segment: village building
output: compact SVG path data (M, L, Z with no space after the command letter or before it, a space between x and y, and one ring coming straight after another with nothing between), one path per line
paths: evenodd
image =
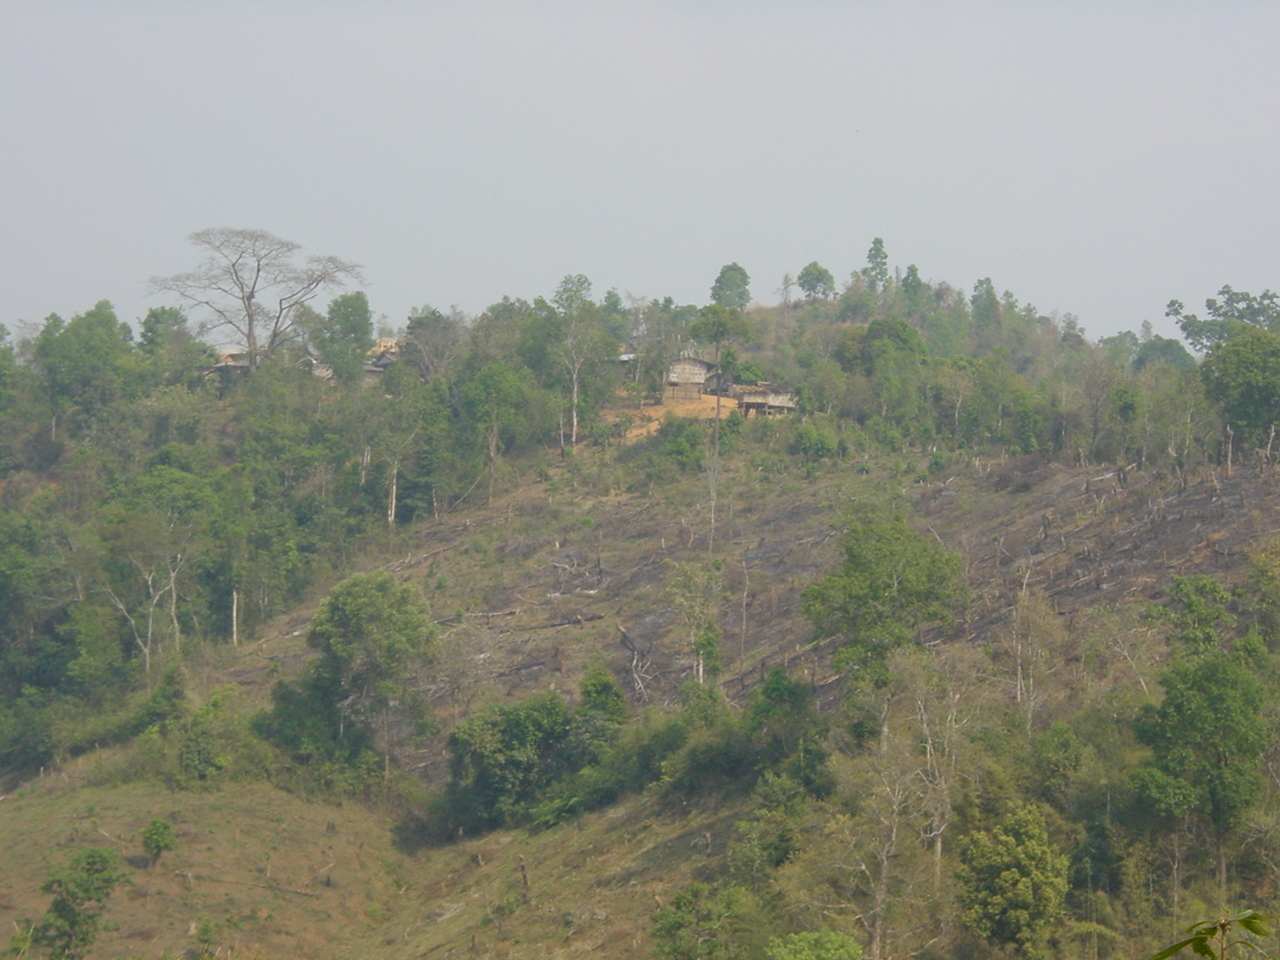
M672 362L668 369L663 399L664 403L695 400L706 394L719 394L736 400L738 412L744 416L769 416L796 412L798 405L796 391L792 388L778 383L762 382L753 385L722 383L722 375L714 363L692 357L682 357Z
M701 397L706 390L709 378L713 377L716 365L698 358L682 357L673 361L668 368L663 398L663 403L696 400Z
M379 338L367 353L368 359L364 365L363 370L366 383L370 380L381 376L392 363L399 358L403 342L396 338Z
M792 388L777 384L763 381L753 385L735 385L729 393L737 399L737 408L742 417L757 416L769 416L796 412L798 408L798 401L796 393Z

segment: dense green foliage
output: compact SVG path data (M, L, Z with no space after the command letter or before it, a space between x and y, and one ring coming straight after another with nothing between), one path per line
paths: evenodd
M390 574L382 571L350 577L335 587L319 607L307 638L308 644L322 652L317 671L335 678L341 714L368 723L376 715L384 714L402 690L418 659L427 654L432 628L423 599L413 588L398 583Z
M294 683L280 681L273 692L274 710L257 718L256 728L262 736L288 752L294 761L310 775L303 788L319 785L339 793L368 791L373 772L372 753L375 742L381 749L383 783L390 780L392 755L408 731L421 732L420 675L428 660L434 631L422 595L384 571L355 575L339 583L321 603L306 639L320 654Z
M949 621L965 597L958 559L946 548L911 529L904 517L865 504L852 508L843 526L842 544L845 560L839 569L803 591L804 611L822 636L837 636L843 644L840 657L846 664L873 671L882 669L889 651L912 640L921 627L932 622Z
M1063 909L1067 887L1067 858L1051 844L1042 816L1032 807L1016 806L1007 813L1003 822L991 830L971 833L961 851L961 867L956 876L961 888L960 905L964 924L975 934L997 945L1013 945L1020 956L1031 958L1043 956L1045 939Z
M765 952L771 960L862 960L861 946L849 935L827 930L789 934L784 938L771 940Z

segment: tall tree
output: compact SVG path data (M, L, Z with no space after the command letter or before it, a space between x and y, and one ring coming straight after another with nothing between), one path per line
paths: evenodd
M927 285L919 275L918 267L914 264L910 264L907 269L901 285L906 298L908 311L913 317L920 311L922 305L921 300L922 294Z
M192 376L198 368L211 366L217 362L217 355L209 346L198 339L182 309L174 307L153 307L142 320L139 342L140 351L150 359L153 369L150 379L170 384L182 382L191 383L198 382L198 377Z
M411 309L404 333L403 357L406 363L414 367L425 382L430 382L445 373L457 358L463 343L464 330L463 317L458 313L445 314L429 305Z
M307 638L308 644L323 653L323 669L336 679L342 717L349 715L362 722L380 720L384 757L384 776L389 777L391 712L417 662L428 652L433 632L426 605L417 589L398 583L390 573L382 571L352 576L338 585L321 604Z
M522 403L531 392L532 385L527 370L513 367L494 361L481 368L462 390L463 404L472 419L482 430L486 447L489 478L487 502L492 503L503 430L517 417Z
M673 604L679 612L687 630L690 649L695 661L695 679L703 685L708 677L714 678L720 671L720 631L716 622L719 607L723 600L724 586L721 572L698 562L673 563L674 571L667 592Z
M1219 889L1225 897L1228 837L1257 799L1261 789L1261 754L1269 739L1262 715L1262 692L1252 669L1234 654L1215 650L1174 663L1161 679L1166 694L1159 706L1146 708L1134 723L1139 740L1152 749L1156 770L1180 783L1192 799L1194 811L1210 829L1216 844Z
M831 272L814 260L799 271L796 281L797 285L809 300L829 299L835 295L835 282Z
M845 913L854 920L865 934L867 960L913 955L934 918L926 907L937 896L929 879L929 857L917 838L922 812L916 784L918 769L903 749L867 752L854 760L836 756L831 762L836 779L843 784L842 794L829 804L821 831L806 829L807 839L781 870L779 883L791 904L820 923Z
M690 330L690 335L696 342L713 345L714 351L714 361L718 376L722 351L728 346L745 341L750 335L751 327L739 309L726 307L717 303L703 308ZM715 512L718 483L720 440L721 400L723 387L716 389L716 405L712 436L712 449L709 461L711 533L709 537L709 550L714 541Z
M791 305L792 292L796 284L796 279L791 273L785 273L777 292L782 296L782 306L788 311Z
M1002 316L1001 303L995 291L994 284L990 278L982 278L976 282L970 300L970 304L974 326L980 330L999 326Z
M1241 441L1261 444L1273 428L1280 427L1280 332L1256 327L1248 327L1226 340L1215 344L1201 367L1208 396L1221 404L1227 423L1239 434Z
M597 366L608 356L617 352L616 344L605 331L601 319L601 309L590 300L591 283L584 275L569 275L561 281L552 299L559 315L560 341L552 350L568 382L570 398L570 448L576 447L579 427L580 400L584 381L591 369Z
M141 390L143 362L132 343L132 333L128 325L118 320L111 304L106 300L97 302L92 309L65 322L55 314L49 317L33 345L33 356L41 374L51 410L50 437L56 437L59 418L70 412L78 422L91 419L117 400L136 397Z
M961 852L962 865L957 875L961 890L960 902L963 922L972 933L994 944L1013 946L1019 956L1031 960L1044 955L1046 937L1063 910L1068 884L1068 858L1051 843L1042 815L1032 806L1016 805L998 827L970 835Z
M1275 331L1280 327L1280 295L1268 289L1256 296L1224 285L1215 298L1206 299L1207 318L1201 319L1197 314L1187 314L1181 301L1171 300L1166 308L1166 316L1176 320L1185 337L1197 351L1205 352L1215 345L1226 341L1236 334L1252 327Z
M888 259L883 239L876 236L873 241L867 255L867 264L862 273L871 292L882 293L886 291L889 281Z
M958 558L941 544L912 530L902 515L866 503L855 506L845 520L841 541L845 558L840 568L802 590L802 610L822 636L840 638L844 647L840 655L846 664L881 672L888 652L914 639L918 630L928 623L949 622L966 595Z
M251 369L295 338L294 324L299 307L317 297L323 290L362 279L358 265L330 256L310 256L298 262L299 245L261 230L216 228L194 232L189 239L205 256L192 272L151 279L154 292L170 292L203 311L202 332L217 332L247 353Z
M735 262L722 267L711 289L711 300L713 304L727 309L743 310L750 302L749 282L750 278L746 270Z
M370 349L374 345L372 313L364 291L353 291L332 299L323 318L315 315L320 322L313 324L307 332L309 340L320 360L331 368L335 377L342 382L354 382L360 377Z

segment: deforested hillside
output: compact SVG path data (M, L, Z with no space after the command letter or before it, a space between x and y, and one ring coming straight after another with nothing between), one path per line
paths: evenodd
M416 525L378 566L432 599L435 653L419 681L432 732L396 743L394 798L388 803L375 762L372 790L317 783L303 756L244 759L242 716L268 704L273 683L296 678L317 655L306 643L313 606L275 620L242 648L211 647L184 668L187 700L204 706L148 740L65 758L7 797L0 826L20 854L6 875L6 919L37 918L48 899L36 889L50 868L88 846L120 850L133 880L108 902L115 929L98 935L103 955L159 955L202 943L262 956L393 956L404 950L517 957L530 949L562 957L604 949L622 956L649 956L655 915L691 890L716 898L743 950L806 924L809 898L839 880L814 861L836 829L850 850L876 836L846 793L884 785L888 758L911 780L928 771L918 711L930 706L959 728L938 733L956 765L951 830L973 832L990 804L997 825L1024 795L1053 817L1055 841L1065 854L1088 841L1090 793L1104 779L1112 793L1112 836L1120 832L1134 788L1126 782L1148 766L1142 747L1108 715L1108 743L1097 738L1097 711L1157 702L1169 627L1148 609L1168 609L1172 576L1211 575L1229 588L1247 587L1258 568L1249 561L1276 526L1275 474L1254 468L1209 472L1191 481L1103 472L1023 458L959 465L935 478L906 485L876 462L804 472L802 484L729 471L720 596L715 617L721 629L723 724L749 714L770 671L779 666L815 695L815 732L833 778L815 797L778 800L790 777L745 761L722 777L709 762L681 780L680 750L668 754L654 782L621 790L613 803L551 816L558 824L530 830L531 813L513 814L512 825L442 837L433 793L450 781L448 734L460 720L557 692L577 705L584 673L602 664L626 694L624 736L661 735L660 719L690 710L686 686L696 667L673 582L684 570L715 570L695 513L701 479L671 486L670 497L575 494L564 471L512 491L473 515ZM925 630L926 661L895 650L887 680L863 683L855 666L835 662L836 640L813 644L801 592L840 563L839 520L850 503L883 498L905 510L912 528L940 540L961 560L970 598L953 625ZM217 726L227 766L183 782L199 715L216 702L233 712ZM927 859L925 796L915 788L900 812L914 854ZM139 833L156 816L175 825L176 845L147 867ZM956 916L936 917L957 944L967 935ZM948 891L956 852L944 838L942 868ZM764 841L787 848L748 867ZM893 914L884 918L884 937L905 937ZM853 884L841 893L852 911L864 895Z
M705 308L593 295L587 278L570 275L547 300L504 300L475 318L423 308L378 343L363 293L285 317L291 337L216 357L180 309L152 311L136 343L105 302L67 322L56 317L3 355L4 471L0 502L0 837L12 854L0 887L0 915L26 955L481 956L787 957L813 940L877 960L909 956L1139 956L1221 903L1271 908L1280 860L1274 735L1280 511L1272 449L1275 396L1267 295L1179 319L1208 355L1198 366L1177 341L1130 333L1090 343L1073 319L1044 315L981 280L968 297L911 269L890 278L879 243L841 295L819 284L804 300L747 309L745 270L725 267Z

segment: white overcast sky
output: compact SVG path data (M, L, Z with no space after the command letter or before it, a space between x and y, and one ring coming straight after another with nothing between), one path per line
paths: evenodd
M548 296L566 273L586 273L595 288L702 304L721 265L736 260L749 271L756 299L773 304L782 276L816 259L842 280L862 264L873 237L884 237L891 265L969 289L982 276L1043 311L1074 312L1092 338L1152 321L1158 333L1175 334L1163 311L1171 297L1198 308L1224 284L1253 292L1280 286L1280 2L877 2L709 0L568 3L222 0L0 1L0 320L14 332L54 311L68 318L107 298L127 321L168 300L148 293L148 278L192 269L198 258L186 237L202 227L258 228L364 266L371 305L395 327L419 304L477 312L502 297Z

